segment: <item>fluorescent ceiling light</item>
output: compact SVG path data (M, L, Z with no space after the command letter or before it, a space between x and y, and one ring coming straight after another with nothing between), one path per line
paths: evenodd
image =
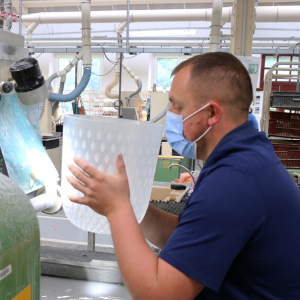
M151 37L159 36L186 35L198 34L197 33L197 29L180 29L176 30L153 30L135 31L130 31L130 36L137 37L148 37L153 36Z

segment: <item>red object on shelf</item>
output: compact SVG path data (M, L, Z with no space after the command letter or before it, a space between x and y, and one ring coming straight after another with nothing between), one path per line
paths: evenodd
M296 114L280 112L274 112L270 111L269 127L269 131L268 135L270 136L274 136L290 138L300 138L300 114Z
M300 144L298 143L289 143L285 144L273 144L274 149L275 153L280 159L284 167L289 168L300 168Z

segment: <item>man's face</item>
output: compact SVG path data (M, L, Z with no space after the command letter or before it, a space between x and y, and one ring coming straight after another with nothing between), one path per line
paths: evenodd
M186 67L178 72L175 76L173 80L171 88L169 93L169 97L171 105L169 109L173 113L181 115L183 119L189 116L204 105L196 99L196 93L192 89L190 83L190 67ZM193 116L187 120L183 124L183 133L185 138L189 141L195 141L198 137L202 135L204 131L208 128L206 121L207 110L203 110Z

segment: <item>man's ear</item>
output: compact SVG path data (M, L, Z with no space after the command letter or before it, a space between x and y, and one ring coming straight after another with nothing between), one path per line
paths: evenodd
M211 126L215 125L216 124L220 121L222 111L220 106L217 102L213 101L210 101L209 110L210 108L210 116L208 120L208 125Z

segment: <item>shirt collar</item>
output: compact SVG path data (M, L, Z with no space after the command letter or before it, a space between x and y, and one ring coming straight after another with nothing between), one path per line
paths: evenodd
M257 133L257 130L254 128L253 123L252 121L246 121L246 122L239 126L234 129L225 135L217 145L209 156L205 164L209 164L210 160L214 157L216 152L223 146L229 142L230 142L236 139L244 137L248 135Z

